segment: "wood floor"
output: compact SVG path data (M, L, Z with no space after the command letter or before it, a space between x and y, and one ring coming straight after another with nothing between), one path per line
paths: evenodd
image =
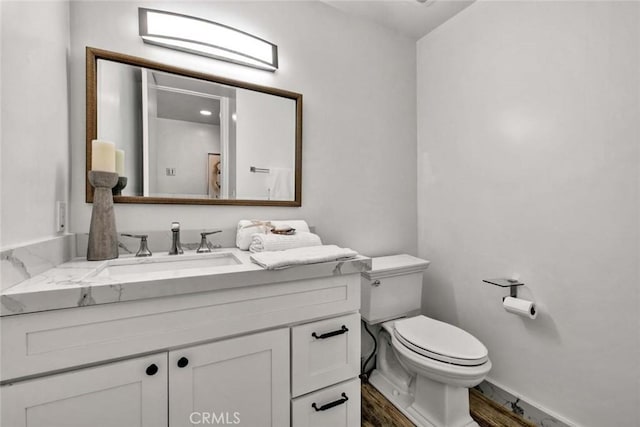
M410 421L370 384L363 384L361 388L362 390L362 427L414 427L414 424ZM472 389L470 392L470 410L472 418L482 427L534 427L534 425L487 398L477 391Z

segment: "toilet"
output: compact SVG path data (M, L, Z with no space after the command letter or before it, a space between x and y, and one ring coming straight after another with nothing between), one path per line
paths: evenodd
M377 341L376 369L371 374L369 382L414 423L421 427L447 427L478 426L469 415L469 394L468 389L480 383L491 369L491 364L486 347L472 335L462 329L420 314L423 272L431 262L408 255L395 255L384 257L372 258L372 270L362 273L361 286L361 317L367 324L380 326Z

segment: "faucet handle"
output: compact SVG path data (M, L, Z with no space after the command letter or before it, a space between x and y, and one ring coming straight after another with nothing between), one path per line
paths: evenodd
M171 231L179 231L180 229L180 223L178 222L172 222L171 225Z
M219 233L223 231L221 230L215 230L213 231L203 232L199 233L201 234L201 240L200 245L196 252L199 253L211 252L211 247L208 241L207 240L207 236L213 234Z
M152 252L148 248L147 241L148 235L144 234L137 234L121 233L122 237L123 236L134 238L140 238L140 246L135 256L138 257L144 257L151 256Z

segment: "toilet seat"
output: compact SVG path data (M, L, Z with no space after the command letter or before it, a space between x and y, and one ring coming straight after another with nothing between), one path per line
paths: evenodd
M399 343L409 350L428 358L453 365L468 366L477 366L486 363L488 359L488 352L485 346L471 334L455 326L420 315L414 317L396 321L393 332Z

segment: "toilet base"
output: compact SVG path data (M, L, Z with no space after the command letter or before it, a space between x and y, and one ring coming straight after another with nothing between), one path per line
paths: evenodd
M419 427L477 427L478 425L469 414L468 388L454 387L419 376L416 377L416 384L412 391L407 392L397 387L378 370L374 370L369 378L369 382L386 398L411 421Z

